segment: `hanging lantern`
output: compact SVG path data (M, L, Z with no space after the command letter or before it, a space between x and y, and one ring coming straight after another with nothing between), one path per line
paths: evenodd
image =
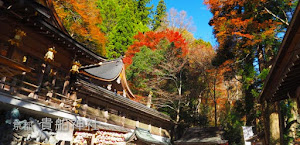
M44 58L46 62L50 62L54 60L54 54L56 53L55 48L54 46L53 48L49 48L47 52L44 57Z
M74 61L72 67L70 71L71 72L74 74L75 73L79 73L79 67L82 65L78 62L80 61Z
M27 61L27 57L25 56L23 56L23 63L26 63Z
M112 84L108 84L107 89L110 90L112 89Z
M23 37L26 36L26 33L23 31L19 29L15 29L15 33L14 38L8 40L8 43L9 41L11 45L15 45L15 46L19 47L22 42Z
M122 76L119 76L116 81L119 85L121 82L121 78L120 77Z

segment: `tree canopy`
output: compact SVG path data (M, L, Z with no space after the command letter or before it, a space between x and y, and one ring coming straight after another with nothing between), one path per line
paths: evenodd
M229 140L229 144L243 144L241 125L254 126L257 132L262 132L268 129L264 121L268 112L273 107L266 102L259 102L258 98L264 84L263 83L271 68L281 43L283 35L288 27L298 1L294 0L208 0L204 1L213 16L208 23L213 29L213 34L219 44L215 46L199 38L195 38L193 34L195 29L192 18L188 16L186 11L178 11L171 7L167 13L167 6L164 0L157 0L158 3L152 3L148 0L101 0L93 1L65 0L54 0L55 8L66 28L71 36L95 52L110 59L122 57L126 68L126 73L131 89L137 97L139 102L170 115L177 123L175 131L184 128L194 126L223 126L226 133L225 137ZM286 122L285 143L291 142L288 134L293 115L291 115L292 101L281 102L283 117ZM181 136L179 131L175 138Z

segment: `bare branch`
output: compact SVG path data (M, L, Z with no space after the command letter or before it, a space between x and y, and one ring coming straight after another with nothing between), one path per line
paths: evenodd
M268 9L265 7L264 8L266 11L277 19L279 20L288 26L289 26L289 25L288 21L286 21L282 19L276 15Z
M169 105L163 104L161 105L156 105L157 108L160 108L167 107L173 110L177 110L176 109Z

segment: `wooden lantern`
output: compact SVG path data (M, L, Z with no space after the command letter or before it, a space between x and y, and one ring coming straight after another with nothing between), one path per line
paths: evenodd
M44 59L46 62L50 62L54 60L54 56L56 52L55 49L55 47L51 48L50 47L44 57Z
M70 72L74 74L75 73L79 73L79 67L82 65L78 62L80 61L74 61L71 69Z

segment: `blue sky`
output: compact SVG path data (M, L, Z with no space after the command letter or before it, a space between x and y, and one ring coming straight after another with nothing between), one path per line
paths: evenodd
M196 39L200 38L211 43L213 46L216 45L217 45L216 39L214 37L212 31L213 33L212 27L208 25L209 20L212 18L212 14L210 12L207 8L207 6L203 4L203 0L164 0L167 6L167 11L170 12L168 11L172 8L178 9L176 10L179 11L183 10L187 12L187 15L193 17L194 26L196 27L196 31L193 32ZM151 3L152 5L153 3L156 8L157 3L158 5L159 0L152 0Z

